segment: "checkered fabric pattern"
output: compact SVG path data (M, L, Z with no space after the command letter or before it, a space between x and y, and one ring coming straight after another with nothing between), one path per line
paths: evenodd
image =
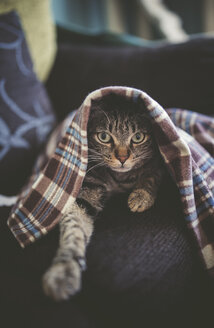
M148 114L152 121L154 134L166 166L179 190L184 217L197 242L199 253L201 254L206 267L210 272L214 273L214 160L214 118L185 110L175 109L164 110L161 106L143 91L126 87L107 87L95 91L88 95L81 106L72 117L68 117L62 126L55 131L47 144L46 153L38 159L34 175L32 176L28 185L22 192L16 205L13 209L8 221L9 226L22 247L42 236L58 223L62 215L69 211L81 187L87 168L87 125L92 99L97 99L111 93L119 94L137 101L141 100L145 103ZM63 133L65 126L68 128ZM55 150L52 155L51 149Z

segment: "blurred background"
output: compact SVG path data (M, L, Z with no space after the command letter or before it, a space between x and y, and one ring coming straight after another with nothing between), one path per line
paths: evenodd
M52 7L54 18L58 26L67 30L87 36L97 36L101 34L110 37L117 35L123 36L123 41L132 43L141 44L140 38L147 40L166 40L172 42L178 42L186 40L187 35L210 32L214 31L214 22L213 18L214 6L214 0L119 0L52 0Z

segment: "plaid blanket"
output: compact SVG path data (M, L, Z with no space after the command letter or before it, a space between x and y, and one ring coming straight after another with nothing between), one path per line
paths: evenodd
M22 247L35 240L45 234L57 224L62 216L69 211L79 192L87 169L87 123L90 112L91 100L99 98L111 93L116 93L135 100L142 99L145 104L153 125L153 129L155 137L166 166L179 190L184 217L197 242L198 248L206 267L210 272L214 273L214 153L214 118L185 110L175 109L164 110L161 106L143 91L126 87L107 87L95 91L88 95L79 109L65 120L52 135L47 145L45 153L39 157L34 173L29 182L20 195L17 203L14 207L8 220L8 224L10 228Z

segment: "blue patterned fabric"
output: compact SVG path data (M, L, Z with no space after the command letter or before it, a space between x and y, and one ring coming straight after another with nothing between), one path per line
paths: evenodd
M52 129L55 121L55 117L50 102L43 86L37 79L34 73L32 64L23 32L17 15L14 11L0 16L0 173L0 193L14 193L14 185L20 188L30 171L36 156L46 140L49 133Z

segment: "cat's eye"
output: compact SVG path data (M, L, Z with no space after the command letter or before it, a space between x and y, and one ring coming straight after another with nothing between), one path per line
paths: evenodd
M100 141L104 143L109 143L111 140L111 136L106 132L104 131L99 133L98 132L97 136Z
M136 135L135 133L131 139L132 142L136 144L142 143L143 142L145 138L145 134L140 132L137 132Z

